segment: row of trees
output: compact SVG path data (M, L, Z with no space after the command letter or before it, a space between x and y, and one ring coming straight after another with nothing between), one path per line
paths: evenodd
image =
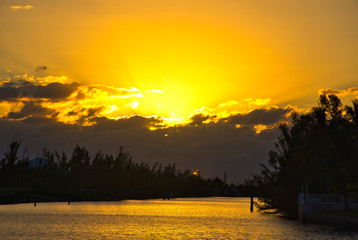
M8 150L0 162L0 191L22 191L39 199L52 198L56 200L108 200L112 199L169 197L178 196L182 197L193 196L206 196L227 194L233 187L228 185L221 178L206 179L197 174L192 174L191 170L180 171L175 164L162 165L157 163L151 166L146 163L133 162L131 154L120 147L117 155L106 154L101 151L97 152L93 158L89 154L88 150L77 145L74 149L70 159L65 153L53 152L45 149L42 157L36 166L30 166L28 156L19 156L20 141L13 141L9 146Z
M262 170L260 174L254 175L252 179L247 181L245 185L255 187L256 193L264 204L260 208L267 209L275 209L283 212L293 217L297 214L297 196L300 191L302 184L307 184L310 192L321 193L340 193L345 195L346 208L348 208L347 201L348 196L356 196L358 192L358 101L354 100L352 106L343 106L340 99L335 95L321 95L318 102L318 106L312 108L309 113L300 115L296 113L292 113L292 127L285 124L280 125L280 135L276 143L276 149L269 153L269 159L267 165L262 164Z

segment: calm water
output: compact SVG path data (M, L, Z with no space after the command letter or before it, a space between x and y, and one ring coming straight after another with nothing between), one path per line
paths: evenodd
M303 225L295 221L289 221L270 214L265 214L257 212L250 213L249 208L250 202L249 198L206 198L200 199L193 198L189 199L176 199L168 201L158 200L146 200L142 201L130 200L118 202L86 202L66 204L68 203L38 203L35 208L32 204L6 205L0 206L0 239L358 239L358 233L339 232L334 229L315 225Z

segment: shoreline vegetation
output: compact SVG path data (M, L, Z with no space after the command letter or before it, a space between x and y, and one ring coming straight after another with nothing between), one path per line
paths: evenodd
M343 106L341 101L335 94L323 95L319 97L318 104L307 113L300 114L292 113L292 122L279 125L280 135L277 140L275 150L269 152L269 158L266 164L261 164L262 168L260 173L245 181L245 185L251 189L263 204L257 206L262 210L272 209L283 214L290 218L297 219L298 209L297 197L299 192L329 194L343 194L345 211L350 210L349 201L357 201L358 195L358 99L352 101L353 106Z
M46 149L43 152L43 157L30 160L28 156L19 156L21 141L12 141L0 162L0 204L59 201L63 202L84 201L107 201L131 199L149 199L158 198L167 199L179 197L239 196L240 196L240 186L226 183L226 173L223 178L205 178L201 176L200 170L192 171L187 169L183 171L176 168L176 164L163 165L159 163L151 165L142 162L140 163L133 161L130 153L125 151L123 146L119 147L117 155L106 154L99 150L92 159L86 148L76 145L69 159L65 153L53 152Z

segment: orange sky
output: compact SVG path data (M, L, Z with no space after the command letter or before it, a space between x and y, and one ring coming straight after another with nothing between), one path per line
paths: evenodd
M232 100L241 102L248 98L271 99L271 104L301 104L305 106L317 97L318 90L322 88L344 88L353 87L358 75L355 64L358 59L358 4L354 1L303 1L295 2L273 1L183 1L104 1L70 1L52 2L37 0L22 4L12 1L2 1L0 6L2 37L0 41L2 56L0 62L2 71L9 69L23 74L34 75L34 70L39 65L48 66L48 75L65 76L70 80L84 84L102 84L110 87L125 88L137 88L143 93L147 90L162 90L161 94L140 99L137 109L138 114L173 114L186 118L202 107L213 108L224 102Z

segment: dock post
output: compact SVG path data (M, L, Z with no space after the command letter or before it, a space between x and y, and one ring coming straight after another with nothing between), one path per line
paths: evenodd
M250 212L253 212L253 196L251 196L250 210Z

